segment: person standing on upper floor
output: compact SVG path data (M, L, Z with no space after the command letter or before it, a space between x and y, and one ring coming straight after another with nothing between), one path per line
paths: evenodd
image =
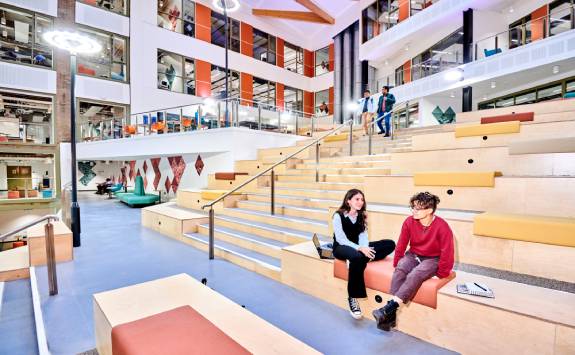
M413 196L410 200L412 215L404 221L395 252L393 264L395 268L392 278L390 292L393 296L384 307L373 311L373 315L376 320L378 329L389 331L396 323L396 315L401 303L406 304L414 298L424 281L433 277L445 278L450 276L454 263L454 240L452 230L445 220L435 215L436 208L440 201L438 197L428 192L422 192ZM410 249L406 252L408 245Z
M365 134L366 135L369 133L368 126L371 122L376 109L374 102L374 100L371 96L370 90L366 89L363 94L363 98L358 101L358 107L361 114L361 118Z
M357 189L351 189L346 194L340 207L333 216L332 224L334 232L333 255L336 259L349 261L348 292L348 303L351 316L355 319L362 319L362 313L357 298L367 298L366 288L364 278L364 271L368 262L380 260L392 253L395 248L395 242L391 240L382 240L369 242L367 231L367 222L366 205L363 193Z
M394 103L395 104L396 100L393 94L389 93L389 86L384 86L382 89L382 94L379 98L377 106L377 117L378 119L377 124L380 130L379 134L383 134L385 133L385 137L389 137L391 132L390 127L390 122ZM385 120L385 132L381 122Z

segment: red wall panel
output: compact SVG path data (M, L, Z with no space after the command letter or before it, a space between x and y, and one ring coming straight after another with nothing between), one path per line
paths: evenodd
M411 60L409 60L405 62L403 66L404 74L403 72L404 82L407 83L411 82Z
M211 64L207 62L199 60L195 60L195 65L196 90L196 95L202 97L207 97L211 96Z
M284 66L284 47L285 43L284 40L278 37L277 39L276 46L276 53L277 51L276 58L276 65L279 67L283 68Z
M313 77L314 75L314 52L307 50L304 49L304 75L308 77Z
M410 1L408 0L400 0L399 7L399 17L398 21L400 22L403 21L409 17L410 13Z
M240 34L241 42L241 53L248 56L253 57L253 27L250 25L243 22L241 24L241 36Z
M241 73L240 75L241 99L247 101L242 101L242 105L252 106L253 96L253 76L249 74L245 73Z
M546 4L531 13L532 24L531 29L531 37L532 41L536 41L545 38L545 32L546 22L549 20L544 18L548 13L548 9Z
M328 104L329 114L333 114L334 112L334 87L330 87L329 90L329 100Z
M314 112L314 93L312 92L304 91L303 104L304 108L303 106L304 113L311 114L315 113Z
M284 96L284 85L280 83L276 83L276 106L280 108L283 111L285 99Z
M329 69L330 71L334 71L334 61L335 57L334 50L334 45L332 42L329 46Z
M211 9L203 5L196 3L196 22L195 26L196 30L196 38L207 42L211 42Z

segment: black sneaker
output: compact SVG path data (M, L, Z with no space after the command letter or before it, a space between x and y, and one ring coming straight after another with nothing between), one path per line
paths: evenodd
M374 310L372 313L376 321L378 329L386 331L390 331L392 327L396 327L396 312L399 306L399 304L393 300L389 300L384 307Z
M358 320L362 318L362 312L360 308L359 303L356 298L348 298L349 309L351 315L354 319Z

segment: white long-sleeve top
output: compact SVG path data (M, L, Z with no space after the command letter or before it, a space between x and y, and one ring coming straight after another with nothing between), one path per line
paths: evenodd
M364 230L359 236L358 244L351 242L347 237L343 230L342 222L339 214L335 213L333 216L332 222L335 238L338 244L342 245L346 245L351 247L357 250L361 247L369 247L369 240L367 230ZM357 221L357 216L352 217L346 212L344 212L344 217L348 218L354 225Z

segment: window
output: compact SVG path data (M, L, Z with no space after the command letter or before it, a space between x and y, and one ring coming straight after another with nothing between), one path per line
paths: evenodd
M399 0L378 0L362 11L363 32L362 37L363 43L377 36L381 33L397 24L399 19Z
M0 6L0 59L22 64L27 64L49 68L52 68L53 56L52 49L42 38L43 33L52 29L53 23L51 18L46 17L18 10L18 11L12 9L4 6Z
M439 0L411 0L410 9L410 16L414 16L416 13L420 12L429 7L434 3L438 1Z
M314 111L316 115L320 116L324 116L332 114L329 109L329 89L327 90L320 91L315 93L315 109Z
M531 15L529 15L509 25L509 49L515 48L529 43L531 42Z
M566 89L565 91L566 93L571 92L575 92L575 80L573 80L566 83Z
M514 104L514 98L512 97L506 97L508 98L504 98L497 100L495 104L497 108L502 107L506 107L515 105Z
M158 50L158 56L157 60L158 66L158 88L175 92L195 95L195 63L193 59L189 58L162 50Z
M299 112L303 111L303 90L294 88L285 85L284 92L284 104L286 109Z
M78 1L89 5L96 6L102 9L120 14L121 15L127 15L128 13L129 5L128 0L78 0Z
M273 36L261 31L254 28L253 33L253 44L254 48L253 53L254 58L275 65L276 61L276 38Z
M411 76L412 81L435 74L448 69L456 67L463 63L463 29L462 27L457 30L431 47L412 59Z
M275 83L264 79L253 77L253 101L263 107L275 107L276 99L276 87Z
M0 90L0 136L9 141L39 144L53 144L53 122L52 118L53 106L53 99L49 96L43 96L14 91Z
M218 66L212 65L211 70L211 88L212 96L217 99L224 99L225 97L226 82L225 68L220 67ZM239 72L230 70L229 69L228 90L229 90L228 95L229 98L240 98L240 76Z
M403 85L404 83L404 71L403 66L399 66L401 67L396 68L395 73L395 86Z
M561 98L562 96L562 85L560 84L555 84L557 85L553 85L542 88L537 90L537 98L538 102L551 100Z
M519 95L515 97L515 105L529 104L537 102L536 101L536 94L535 90L530 92Z
M54 154L28 153L19 152L13 154L9 157L1 157L0 162L0 199L28 199L38 200L45 199L51 199L56 197L55 162Z
M127 81L127 38L120 36L92 30L84 29L79 29L83 34L90 37L99 43L103 47L100 52L92 54L79 54L77 60L77 73L83 75L121 81Z
M552 2L549 6L549 11L550 15L549 20L549 35L552 36L570 30L574 28L574 23L572 7L575 5L573 0L559 0Z
M217 45L221 47L225 47L225 19L224 15L219 13L215 11L211 11L211 44ZM240 22L228 17L228 48L233 51L240 52Z
M87 141L104 140L122 138L122 128L125 121L127 109L125 106L117 105L106 103L100 103L81 100L78 105L77 140L78 142Z
M329 72L330 71L329 66L329 46L324 48L320 49L315 52L315 76L318 76Z
M302 48L291 44L285 41L284 50L284 68L290 71L300 74L304 75L304 66L303 59L304 53Z
M158 14L157 16L158 26L175 32L181 33L187 36L194 37L195 35L195 3L190 0L158 0Z

